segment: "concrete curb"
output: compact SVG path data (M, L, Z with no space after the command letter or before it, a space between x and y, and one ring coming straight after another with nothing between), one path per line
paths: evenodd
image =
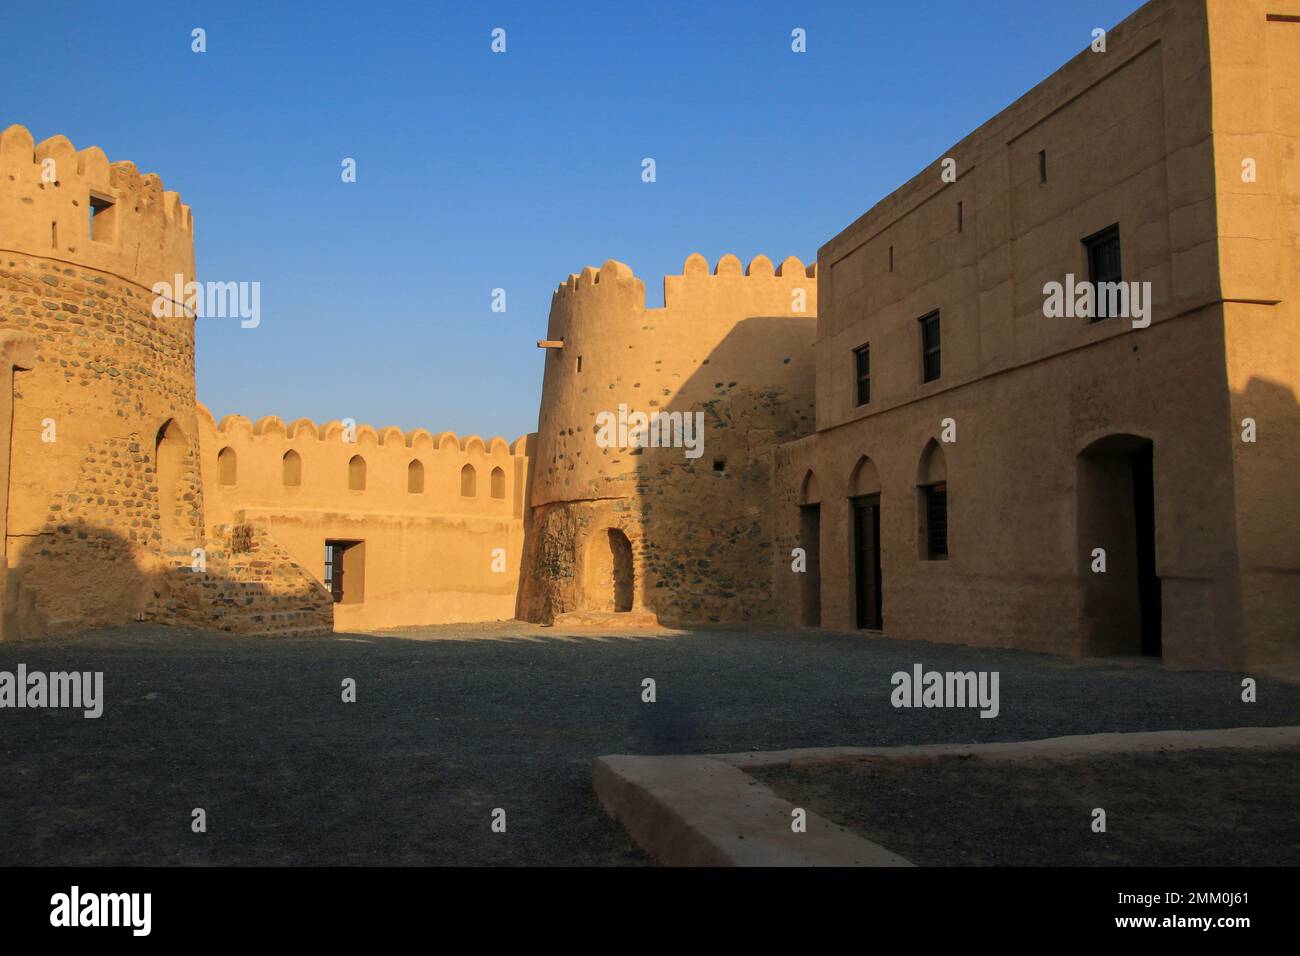
M698 756L666 757L608 756L594 760L593 775L596 792L605 810L625 827L634 840L662 864L673 866L912 866L907 860L808 811L805 833L792 832L792 805L743 771L721 760Z
M741 769L786 764L831 763L871 759L919 761L949 757L970 757L989 760L1017 760L1038 758L1073 759L1104 755L1206 749L1276 749L1300 745L1300 726L1232 728L1216 730L1115 733L1068 736L1026 741L980 744L952 744L865 748L845 747L799 749L714 755L713 758Z
M749 768L846 762L867 760L919 762L955 757L999 761L1040 759L1082 759L1101 755L1212 749L1276 749L1300 746L1300 726L1216 729L1212 730L1094 734L1005 743L928 745L872 748L839 747L697 756L603 756L593 762L593 784L605 812L623 825L635 842L662 864L674 866L913 866L906 859L808 811L804 834L791 830L793 806L743 770Z

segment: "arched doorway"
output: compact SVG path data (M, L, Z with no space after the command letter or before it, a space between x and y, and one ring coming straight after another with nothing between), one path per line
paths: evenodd
M1078 540L1080 571L1083 578L1082 598L1084 653L1096 655L1162 656L1161 584L1156 565L1154 446L1151 440L1130 434L1115 434L1090 443L1078 456Z
M190 539L192 530L183 516L185 511L185 503L183 499L183 477L189 450L186 436L174 419L169 419L158 431L155 441L154 458L158 496L159 531L165 546L184 543Z
M622 612L631 612L633 604L634 578L632 550L629 539L620 529L608 528L593 535L588 547L585 578L588 606L591 610Z

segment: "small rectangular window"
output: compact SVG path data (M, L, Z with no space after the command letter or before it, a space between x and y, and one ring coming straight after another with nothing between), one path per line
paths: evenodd
M888 248L888 271L892 273L894 270L894 248L891 244Z
M90 217L90 235L92 240L111 240L114 236L114 213L115 205L112 200L91 193L89 197Z
M962 233L964 225L963 204L960 200L957 204L957 229L958 233Z
M1105 283L1118 283L1122 281L1120 236L1118 224L1114 224L1083 240L1088 257L1089 280L1092 284L1094 296L1094 314L1090 321L1095 322L1110 317L1109 297L1100 286Z
M939 379L941 372L940 349L940 314L937 310L920 318L923 373L923 382L929 382Z
M925 500L925 517L926 523L925 534L927 558L933 561L948 558L947 529L948 510L947 506L946 483L940 483L922 488Z
M854 350L856 383L856 406L862 406L870 403L870 345L864 345Z
M1045 150L1040 150L1038 154L1039 169L1040 183L1047 183L1047 158Z
M325 540L324 582L331 592L334 603L349 604L364 602L364 542L353 540Z

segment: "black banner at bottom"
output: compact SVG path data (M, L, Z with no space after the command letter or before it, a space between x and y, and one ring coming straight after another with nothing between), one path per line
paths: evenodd
M613 946L689 926L693 935L769 939L787 930L806 935L811 925L825 932L840 923L861 931L901 929L922 933L926 943L947 939L1016 941L1086 937L1201 937L1224 943L1263 932L1269 938L1291 926L1294 871L1277 869L974 869L784 870L315 868L43 869L9 869L2 873L5 940L67 936L82 942L289 940L299 944L319 941L335 945L452 928L486 930L494 939L517 932L534 943L548 937L606 931Z

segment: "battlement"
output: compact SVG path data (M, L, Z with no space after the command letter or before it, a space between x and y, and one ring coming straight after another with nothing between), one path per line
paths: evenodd
M275 415L253 421L242 415L227 415L218 423L202 404L196 407L205 497L209 520L232 520L240 510L317 510L376 515L474 515L508 517L521 513L530 459L530 435L509 444L499 436L486 441L476 434L459 437L449 430L436 435L422 427L407 432L392 426L379 429L360 423L349 437L343 421L318 422L303 418L287 424Z
M750 316L816 316L816 261L806 266L798 257L787 257L777 266L765 255L756 255L746 267L735 254L724 254L711 269L705 256L695 252L686 258L680 274L663 277L664 307L646 310L644 284L626 264L608 259L599 270L591 266L568 277L553 293L547 338L553 340L571 339L583 329L608 329L612 324L637 328L644 318L691 322L694 326L727 327Z
M405 433L394 425L378 429L366 424L355 424L355 442L340 443L358 446L455 451L465 454L476 453L487 456L527 457L527 436L521 436L509 445L503 437L496 436L486 441L476 433L459 438L454 431L445 431L436 435L421 427ZM210 427L215 436L230 438L243 436L249 439L291 440L301 437L322 441L341 439L346 424L340 420L333 420L319 424L308 418L300 418L286 425L277 415L263 416L255 422L240 414L228 414L217 423L209 410L200 402L197 406L201 424Z
M815 261L807 266L797 257L789 256L776 267L766 255L756 255L746 267L735 254L724 254L711 271L707 257L693 252L685 261L680 276L664 276L666 298L674 279L780 278L789 281L816 278L817 266ZM633 290L638 292L642 308L644 308L644 284L625 263L610 259L598 269L588 266L579 273L572 274L555 288L554 299L568 299L580 294L596 295L614 290Z
M193 237L194 224L191 210L175 191L166 191L158 174L141 174L131 161L111 162L97 145L78 150L65 136L57 135L36 144L30 132L21 125L10 125L0 135L0 249L84 265L149 288L158 281L174 282L178 273L187 282L194 276Z

